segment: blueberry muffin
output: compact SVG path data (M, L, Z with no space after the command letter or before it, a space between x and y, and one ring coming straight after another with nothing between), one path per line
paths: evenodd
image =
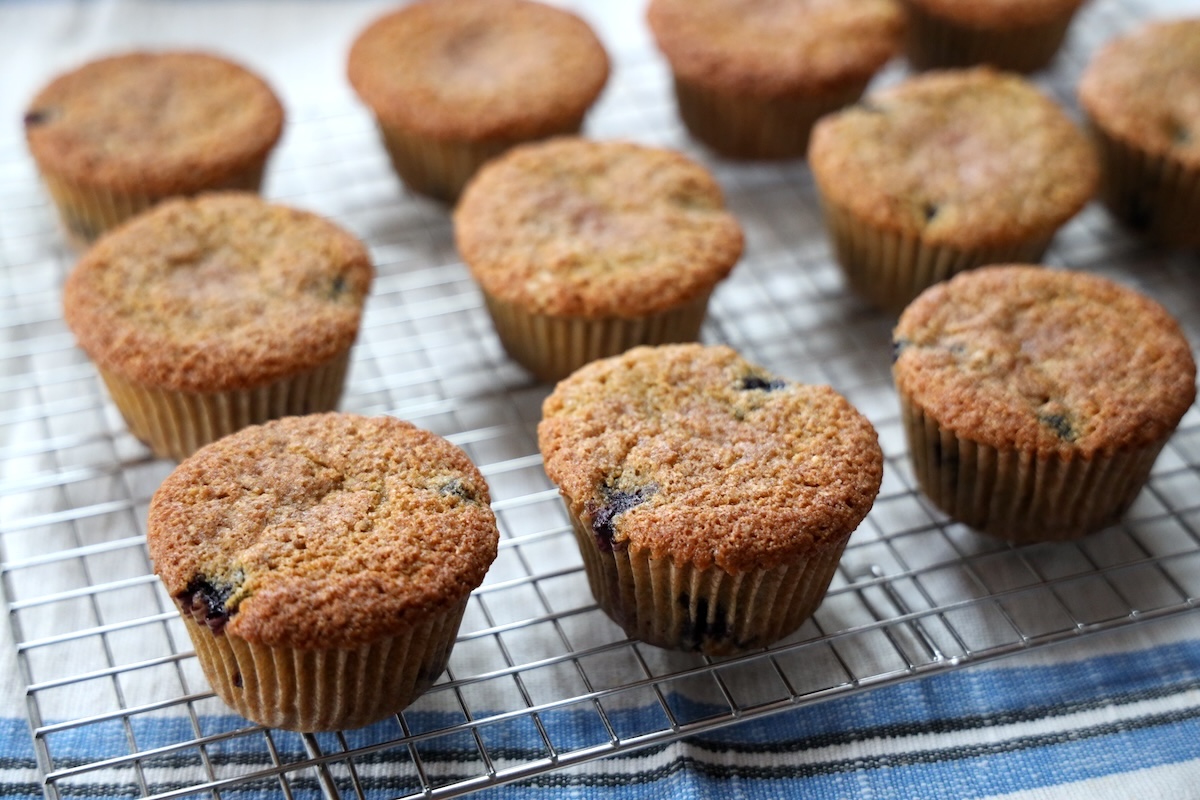
M1086 535L1116 521L1138 495L1158 454L1194 400L1196 369L1191 349L1175 320L1156 302L1114 282L1091 274L1008 264L975 270L924 291L902 314L894 334L894 375L917 479L924 493L947 514L981 531L1016 542L1070 539Z
M1132 231L1154 243L1191 248L1200 247L1200 93L1200 19L1183 19L1149 24L1103 47L1089 64L1079 84L1079 98L1102 155L1103 174L1101 196L1111 213Z
M733 269L742 251L743 237L739 224L725 209L720 188L705 167L673 151L622 142L602 142L566 137L517 148L487 165L469 185L454 215L455 237L460 253L480 287L502 344L509 354L541 380L555 382L592 359L616 354L636 345L691 341L698 338L712 291Z
M332 410L337 407L373 272L368 252L358 238L312 213L268 203L252 193L223 193L166 202L104 236L80 259L64 286L64 316L80 346L93 361L130 430L160 457L182 459L200 446L247 425L282 416Z
M586 113L606 84L610 63L601 42L583 20L569 12L528 0L422 0L385 15L368 26L355 41L349 54L348 73L352 86L375 115L395 170L410 190L446 201L456 200L464 185L480 165L517 143L579 132Z
M820 116L857 100L873 76L900 50L904 26L903 9L890 0L651 0L647 13L650 28L672 71L679 115L692 135L722 156L750 159L804 157L811 126Z
M822 119L814 130L809 159L836 257L852 289L873 305L897 313L925 288L956 273L990 263L1038 262L1059 228L1085 206L1096 190L1099 171L1096 155L1087 137L1058 106L1021 76L980 68L926 73L869 96L863 102Z
M115 225L170 197L219 190L259 190L268 156L281 136L284 114L280 101L262 79L240 65L204 52L132 52L92 61L54 79L31 100L23 120L27 144L70 237L78 244L87 244Z
M147 543L155 571L179 609L206 676L217 695L240 714L263 725L302 731L334 730L365 725L400 711L436 680L446 666L471 591L481 583L497 552L498 534L485 479L459 448L406 422L386 417L370 418L336 412L283 419L251 427L206 446L179 465L154 494L149 511Z
M749 363L728 347L687 344L640 348L586 365L560 383L545 402L537 434L547 474L559 487L571 518L590 586L600 606L631 636L665 648L723 654L767 646L797 629L821 603L849 537L870 510L881 483L883 459L872 425L832 388L791 382Z

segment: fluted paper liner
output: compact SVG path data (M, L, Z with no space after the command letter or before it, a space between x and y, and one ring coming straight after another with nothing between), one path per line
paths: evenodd
M822 205L824 220L835 250L836 258L852 290L876 307L898 314L925 289L958 273L984 265L1010 263L1039 263L1055 232L1032 239L993 247L965 248L925 243L919 237L873 228L843 209L823 200Z
M572 523L590 587L599 606L631 637L672 650L700 651L710 655L723 655L767 646L795 631L812 615L823 600L850 535L849 531L838 541L815 549L810 557L774 568L732 574L716 566L701 569L691 564L678 564L669 558L655 559L642 549L619 545L611 551L600 550L590 529L572 515Z
M189 616L183 617L203 670L216 695L241 715L264 726L307 732L358 728L401 711L432 685L446 667L469 597L458 604L442 613L431 613L427 620L406 633L354 649L305 650L255 644L228 633L215 634Z
M263 386L248 389L208 393L194 393L168 390L138 384L109 369L98 367L100 374L131 433L150 447L156 456L181 461L202 446L250 425L282 417L335 410L341 395L350 357L349 349L326 364Z
M1039 457L1034 451L1002 450L960 437L940 425L906 397L901 396L901 409L916 478L924 494L947 515L980 531L1017 543L1076 539L1116 522L1134 501L1148 479L1150 471L1166 440L1144 447L1087 458Z
M698 339L711 294L711 290L682 306L642 317L587 319L534 313L485 293L484 298L502 345L511 357L543 381L554 382L564 378L583 365L600 358L617 355L635 346L690 342Z
M956 24L926 13L911 3L905 3L908 19L906 50L908 60L918 70L953 68L989 64L999 69L1029 73L1047 66L1061 48L1074 15L1074 8L1064 17L1039 24L1007 29L985 29Z
M1200 241L1200 172L1167 155L1150 154L1109 135L1093 123L1091 129L1100 154L1102 170L1101 199L1113 215L1130 229L1152 242L1172 246L1197 247Z

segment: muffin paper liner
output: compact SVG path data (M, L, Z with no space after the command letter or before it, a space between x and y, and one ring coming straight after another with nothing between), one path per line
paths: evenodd
M901 408L914 471L921 489L932 502L951 517L975 529L1019 544L1074 539L1087 535L1117 521L1139 494L1166 439L1146 447L1088 458L1039 457L1036 453L995 448L956 436L902 395Z
M1102 172L1101 199L1114 217L1135 233L1154 243L1171 246L1200 247L1200 171L1168 155L1151 154L1111 136L1093 122L1090 127L1100 153Z
M703 570L690 564L677 565L670 559L654 559L646 551L618 545L613 551L601 551L590 529L572 514L572 525L581 552L588 581L599 606L631 637L672 650L700 651L710 655L722 655L764 647L794 632L812 615L823 600L849 537L849 532L838 542L813 551L811 557L772 569L753 570L735 575L715 566Z
M960 272L991 264L1039 262L1055 234L1000 246L968 249L922 242L919 237L874 229L838 207L822 201L823 215L839 263L852 289L874 306L898 314L923 290Z
M869 77L860 82L821 94L767 98L721 93L675 78L675 91L680 117L693 136L726 157L748 159L798 158L806 155L811 128L821 116L857 101L869 81Z
M354 649L305 650L254 644L228 633L215 634L186 614L183 618L203 670L216 695L242 716L266 726L304 732L337 730L361 727L403 710L433 684L446 667L469 597L444 612L430 612L430 618L406 633Z
M125 420L130 431L152 449L156 456L180 461L202 446L250 425L281 417L335 410L340 399L351 352L347 351L326 364L264 386L248 389L209 393L180 392L139 385L106 368L98 368L112 398Z
M84 185L43 173L42 180L56 207L70 242L77 250L83 250L102 234L169 197L196 194L206 191L241 190L256 192L260 189L266 162L265 158L226 181L209 186L197 187L191 191L168 195L113 191Z
M711 290L682 306L642 317L588 319L531 313L518 306L499 299L485 292L484 298L502 345L511 357L544 382L556 382L590 361L619 354L637 345L653 345L697 341L706 314Z
M906 38L906 55L913 67L920 70L964 67L986 64L1005 70L1028 73L1041 69L1050 63L1061 47L1074 16L1074 8L1065 17L1044 23L1003 30L989 30L960 25L929 14L910 3L905 3L908 19Z
M419 134L410 133L377 121L381 137L395 171L410 190L451 204L455 202L470 179L483 164L521 142L507 139L478 141L458 140L443 140ZM584 120L582 116L566 122L561 128L546 132L545 137L578 133Z

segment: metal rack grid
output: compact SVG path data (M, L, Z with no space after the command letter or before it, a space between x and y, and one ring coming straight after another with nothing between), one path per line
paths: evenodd
M748 233L747 256L715 296L703 340L729 343L750 358L796 380L833 384L877 426L886 457L885 483L873 511L852 539L825 603L801 631L767 650L721 659L667 652L629 640L594 606L558 495L542 471L534 431L547 391L504 357L468 273L456 258L446 209L406 194L393 177L366 112L356 106L300 110L272 164L266 195L332 216L369 242L379 269L342 407L361 413L390 413L446 436L467 451L489 478L502 537L499 558L472 600L446 675L407 711L366 729L304 736L252 726L229 712L208 690L173 606L151 573L142 538L148 499L169 469L128 434L95 374L59 318L59 288L73 261L20 141L0 142L0 571L47 797L68 797L102 787L109 796L236 797L267 789L292 797L452 797L862 690L1195 609L1200 592L1200 411L1190 410L1124 523L1076 543L1009 548L946 520L914 489L889 371L890 320L848 295L824 237L810 177L804 164L735 164L716 161L688 140L676 118L665 66L653 52L619 54L610 86L588 123L591 136L630 138L683 150L712 166ZM1186 257L1145 250L1112 226L1103 211L1090 207L1061 233L1046 262L1110 275L1161 300L1200 342L1200 275ZM1096 44L1135 24L1142 14L1132 3L1098 0L1089 6L1045 87L1070 107L1075 78Z

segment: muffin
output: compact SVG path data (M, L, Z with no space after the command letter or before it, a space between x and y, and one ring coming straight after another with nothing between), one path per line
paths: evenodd
M828 232L849 285L872 305L897 313L923 289L958 272L991 263L1039 261L1058 229L1087 204L1097 188L1099 168L1090 142L1058 106L1022 77L982 67L969 70L925 73L870 96L865 101L821 120L814 130L809 157Z
M894 334L894 375L917 481L924 492L946 514L982 532L1020 543L1078 538L1112 523L1128 508L1145 483L1155 459L1195 397L1196 368L1189 345L1175 320L1156 302L1100 276L1023 265L1005 265L975 270L924 291L902 314Z
M903 10L892 0L650 0L647 15L650 28L671 69L680 117L691 134L722 156L745 159L795 158L805 156L810 128L819 116L856 101L877 71L901 49L904 26Z
M147 543L156 573L177 605L204 672L216 694L240 714L263 725L303 732L360 727L402 710L444 671L471 591L481 583L497 552L498 533L484 477L459 448L406 422L386 417L370 418L336 412L283 419L249 427L205 447L179 465L154 494L149 511Z
M600 41L584 21L568 12L528 0L423 0L381 17L362 32L349 51L348 78L364 103L374 111L387 151L398 174L410 190L452 203L480 165L517 143L579 132L585 115L607 82L610 62Z
M453 217L458 250L481 288L502 345L512 357L543 381L556 381L592 359L614 355L636 345L692 341L698 337L713 287L729 274L742 252L743 235L737 222L724 208L721 190L707 169L675 152L623 142L599 142L569 137L518 147L486 166L469 185Z
M165 202L104 236L81 259L64 286L64 315L81 348L91 357L131 432L161 457L183 459L200 446L248 425L281 416L332 410L338 403L373 272L367 249L354 236L314 214L273 204L247 193L224 193Z
M640 348L586 365L560 383L545 402L537 436L548 476L559 486L573 525L591 590L601 608L631 636L661 647L718 655L767 646L797 629L821 603L849 537L871 509L882 478L882 456L873 426L832 388L792 383L748 362L728 347L687 344Z
M1099 147L1103 169L1101 197L1112 214L1131 230L1153 242L1169 246L1200 247L1200 103L1200 18L1152 23L1103 47L1088 65L1079 84L1079 98Z
M199 52L133 52L92 61L53 80L33 98L24 117L25 136L31 153L68 233L76 245L85 245L107 230L168 197L218 190L258 191L269 154L280 137L285 114L269 85L246 69L225 59Z
M905 49L910 64L917 70L963 67L987 64L999 69L1029 73L1047 66L1060 49L1073 18L1085 0L948 0L902 0L908 19Z

